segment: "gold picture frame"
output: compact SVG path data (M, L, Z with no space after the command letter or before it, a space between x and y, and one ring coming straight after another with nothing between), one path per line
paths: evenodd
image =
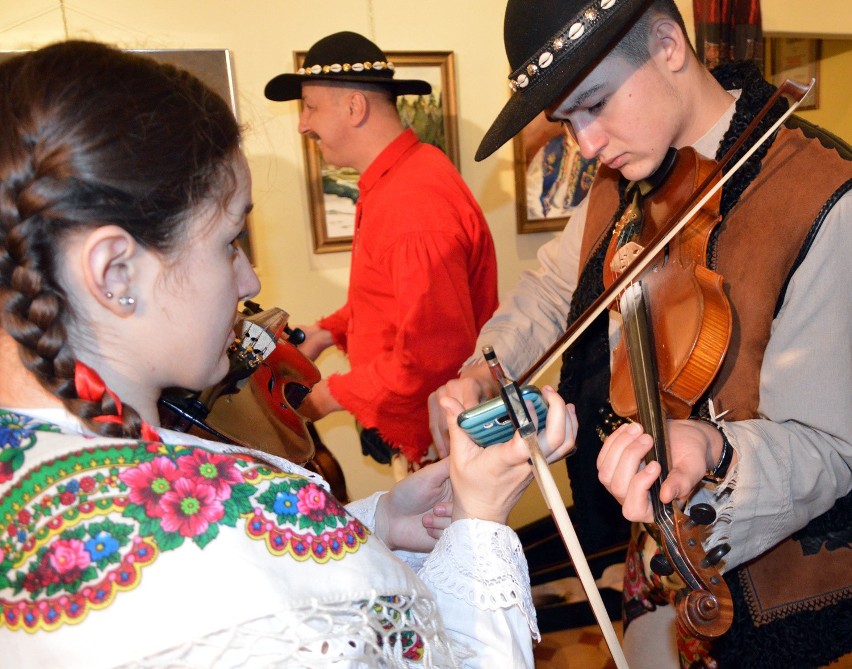
M597 161L583 158L577 145L562 123L548 121L543 112L527 125L513 140L516 195L516 230L520 234L561 230L565 227L573 211L582 201L588 191L597 169Z
M812 79L816 81L811 92L807 95L798 108L799 111L818 109L819 101L819 64L821 56L822 43L820 39L776 36L766 36L767 67L768 81L779 87L787 78L797 83L808 85Z
M415 108L425 109L427 113L418 115L419 119L427 118L427 124L413 124L413 128L421 140L435 145L442 149L458 168L459 164L458 131L455 90L454 51L390 51L385 54L395 67L395 79L424 79L432 85L433 91L430 96L407 95L398 97L398 106L404 124L408 127ZM314 253L348 252L352 245L355 203L357 199L359 173L351 168L339 168L325 163L315 142L303 136L307 186L310 206ZM302 66L306 51L295 51L294 63L296 70ZM439 110L440 114L428 112Z

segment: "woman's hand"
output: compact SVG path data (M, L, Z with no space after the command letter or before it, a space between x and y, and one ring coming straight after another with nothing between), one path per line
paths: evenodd
M649 492L655 480L659 478L661 471L659 463L654 461L644 465L644 457L653 447L652 437L644 432L640 423L626 423L613 432L605 441L597 459L599 480L621 504L624 517L631 521L644 522L654 522L654 517ZM660 489L660 499L665 505L675 500L686 500L691 494L707 471L713 467L718 460L722 449L722 438L717 428L707 422L696 420L669 420L668 424L671 467L668 475Z
M458 398L446 397L440 401L446 413L451 444L449 474L454 494L453 519L474 518L505 523L510 512L532 479L528 446L516 432L511 441L486 448L476 445L457 424L457 417L464 407ZM537 435L543 454L550 463L564 457L574 448L577 429L577 421L573 405L566 405L553 389L546 385L542 392L549 405L546 428Z
M398 482L389 492L381 497L377 505L375 527L376 534L391 548L419 552L431 551L444 529L450 525L453 506L453 496L449 476L449 460L444 459L424 467Z

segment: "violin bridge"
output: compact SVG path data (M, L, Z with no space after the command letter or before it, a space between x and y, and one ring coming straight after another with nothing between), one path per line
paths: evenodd
M617 275L623 273L633 261L642 251L644 247L633 241L626 243L617 249L614 254L610 264L610 268L613 273Z

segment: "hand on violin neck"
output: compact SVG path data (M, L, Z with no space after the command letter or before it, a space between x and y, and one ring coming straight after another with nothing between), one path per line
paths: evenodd
M304 341L298 345L299 351L309 359L313 361L326 349L334 344L333 338L331 332L320 327L316 323L309 326L297 326L305 335Z
M345 409L334 397L329 390L327 379L323 379L315 384L298 409L298 413L309 420L316 421L333 412Z
M650 497L650 490L660 475L660 465L654 460L645 465L645 456L654 448L652 438L644 432L639 423L626 423L613 432L605 441L597 459L598 474L601 482L621 504L624 517L634 522L654 522L654 517ZM708 470L713 468L719 457L722 447L721 435L713 425L701 421L687 420L669 420L668 425L671 460L669 474L661 485L659 494L661 502L687 501Z
M671 453L671 468L668 476L661 486L660 498L665 504L676 500L686 500L693 492L708 470L713 468L722 448L722 436L712 424L695 420L670 420L668 424Z

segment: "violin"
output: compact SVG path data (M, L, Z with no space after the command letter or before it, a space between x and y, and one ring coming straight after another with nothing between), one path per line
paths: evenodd
M242 331L228 350L230 370L221 382L199 394L176 388L165 391L159 402L162 423L164 427L281 456L319 474L326 480L337 499L344 503L349 502L344 474L336 458L322 442L313 424L298 412L299 406L321 375L315 364L299 351L298 346L304 339L304 332L288 327L288 314L279 308L263 310L256 302L246 301L234 327Z
M659 529L666 556L651 566L658 575L677 571L685 585L676 604L677 617L693 635L710 640L727 631L734 615L730 593L716 566L730 548L724 544L703 553L704 527L715 521L715 511L708 505L693 505L688 518L678 505L661 503L658 491L669 470L667 417L688 418L695 402L706 392L722 364L730 340L731 316L720 277L706 267L707 242L719 219L718 204L721 188L799 105L815 82L805 87L788 80L782 84L720 161L703 161L690 149L670 152L657 174L644 186L637 185L634 202L617 224L607 254L604 291L546 352L518 379L518 384L533 383L605 311L614 307L622 314L624 345L613 352L610 400L617 413L629 419L638 420L655 444L645 461L658 460L662 473L650 491L655 521ZM722 173L766 115L784 95L794 102L726 173ZM543 484L542 489L556 518L556 503Z
M668 576L676 571L686 586L676 605L679 618L692 635L706 639L716 638L728 630L734 617L731 593L716 566L731 548L724 543L703 554L706 527L716 520L715 510L708 504L694 504L687 516L676 503L662 504L658 492L671 464L666 418L688 418L696 401L705 393L721 367L732 333L732 312L722 286L722 277L706 267L707 250L712 230L720 223L720 194L717 190L687 226L622 293L615 308L621 313L623 338L613 350L609 401L618 415L641 423L655 444L644 460L660 462L662 472L649 493L664 552L652 559L651 566L657 575ZM604 286L608 286L628 265L632 256L659 232L659 227L674 205L675 210L705 179L716 163L699 157L691 147L669 152L648 188L643 194L639 184L630 184L627 189L635 191L633 201L616 225L605 259Z

